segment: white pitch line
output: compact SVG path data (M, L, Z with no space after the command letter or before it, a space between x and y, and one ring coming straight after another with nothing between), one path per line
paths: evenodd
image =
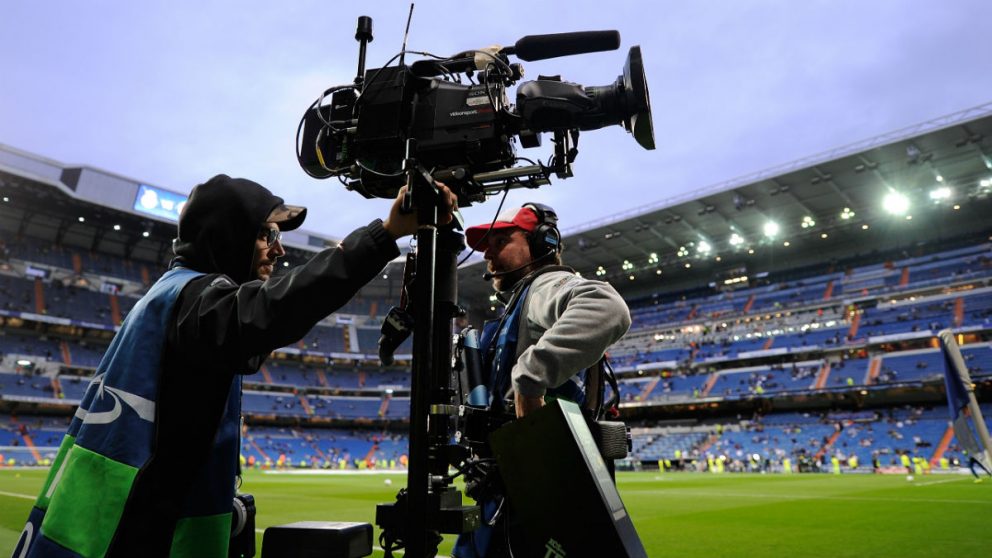
M709 492L705 491L691 491L673 489L667 490L644 491L640 490L636 492L652 492L667 496L678 496L682 495L708 497L729 498L760 498L784 500L830 500L853 501L868 501L910 503L968 504L985 505L992 505L992 499L986 500L964 500L921 498L900 498L892 497L888 498L872 497L843 496L805 495L789 494L791 495L773 494L748 493Z
M0 495L5 496L20 498L30 500L36 500L37 496L28 495L24 494L0 491Z
M912 485L917 486L928 486L932 485L948 483L953 482L961 482L969 479L965 478L953 478L951 479L946 479L934 481L915 483Z

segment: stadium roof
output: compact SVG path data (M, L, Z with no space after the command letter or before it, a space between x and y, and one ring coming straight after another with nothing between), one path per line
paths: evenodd
M6 198L0 209L5 225L12 225L18 233L76 246L154 261L161 261L168 256L179 213L187 195L87 166L68 165L0 144L0 186ZM314 251L335 243L337 239L311 233L303 229L284 233L286 245ZM120 224L120 230L112 230L112 224Z
M992 184L992 103L700 189L690 195L565 229L565 261L585 276L608 280L629 299L657 293L670 293L705 286L730 275L769 273L917 243L931 242L965 235L988 234ZM174 193L91 167L70 166L0 145L0 230L37 237L82 248L161 263L168 260L175 224L167 217L142 211L142 188L153 188L162 201ZM483 263L477 260L459 269L460 300L485 312L492 286L482 281ZM308 254L336 241L304 231L287 233L291 262L298 263ZM398 297L401 266L393 263L365 292L373 297ZM894 192L904 195L909 206L902 214L891 214L882 206L885 195ZM764 234L769 220L779 227L774 239ZM658 189L645 188L645 197L654 197Z
M694 194L563 230L566 249L563 260L585 276L608 280L627 298L673 292L705 286L733 275L774 272L898 247L961 236L988 233L992 184L992 105L990 103L698 190ZM484 267L478 262L460 270L460 295L467 300L487 299L491 288L479 280ZM885 197L892 193L902 194L909 205L903 212L891 213L885 209ZM772 238L764 233L768 222L777 224L777 232ZM645 197L654 196L655 189L646 188Z

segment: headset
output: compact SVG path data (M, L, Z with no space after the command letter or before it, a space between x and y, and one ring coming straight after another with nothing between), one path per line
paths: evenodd
M558 222L557 213L550 207L541 203L528 202L521 207L531 209L536 215L538 219L538 224L534 231L528 233L528 242L532 260L535 261L549 257L553 254L559 254L562 250L561 234L557 226Z

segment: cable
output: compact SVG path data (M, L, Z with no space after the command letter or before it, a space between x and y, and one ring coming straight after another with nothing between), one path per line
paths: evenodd
M367 91L370 85L376 81L384 69L388 67L393 61L407 53L420 55L441 60L445 60L449 57L444 57L427 52L421 51L402 50L389 59L389 60L372 75L370 79L363 84L363 88L358 97L359 100Z
M512 550L510 532L509 517L504 522L504 532L505 536L506 548L510 558L516 558Z
M468 247L472 250L456 265L456 268L464 264L471 255L477 251L478 246L481 246L483 242L487 239L491 230L499 216L501 209L504 204L510 187L506 187L503 192L503 196L497 209L493 219L484 235L473 245Z
M500 502L498 506L491 519L487 522L490 527L494 527L496 523L499 519L502 513L504 505L506 501L506 497L501 497Z
M386 173L380 172L365 166L361 160L356 159L356 165L362 170L381 177L390 178L400 177L406 174L402 171L394 173Z
M296 135L296 154L298 162L305 172L310 176L314 178L321 179L328 178L325 176L319 176L309 171L303 166L302 161L303 146L301 143L300 138L307 116L311 110L315 110L317 117L321 122L323 126L317 135L314 147L315 152L320 152L320 141L324 137L328 128L339 133L340 130L334 127L331 121L327 120L322 113L321 110L324 99L328 96L345 89L356 89L355 85L350 85L336 86L326 89L307 109L304 113L299 122ZM321 161L321 166L331 174L341 171L343 169L330 169L325 165L322 155L317 158Z
M337 86L329 88L322 93L317 99L316 103L318 107L317 116L325 126L335 130L336 131L341 131L334 128L330 120L325 120L323 115L319 109L323 106L323 102L326 97L342 90L349 89L357 89L357 86L349 84L350 85Z
M487 56L497 63L497 65L501 65L508 73L508 74L512 75L512 70L507 63L497 56L487 51L483 50L472 50L462 51L468 53L478 53Z

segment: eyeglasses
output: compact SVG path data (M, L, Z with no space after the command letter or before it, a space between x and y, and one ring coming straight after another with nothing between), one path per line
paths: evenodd
M277 242L281 240L281 231L277 229L269 228L264 228L259 231L259 240L265 240L268 248Z

